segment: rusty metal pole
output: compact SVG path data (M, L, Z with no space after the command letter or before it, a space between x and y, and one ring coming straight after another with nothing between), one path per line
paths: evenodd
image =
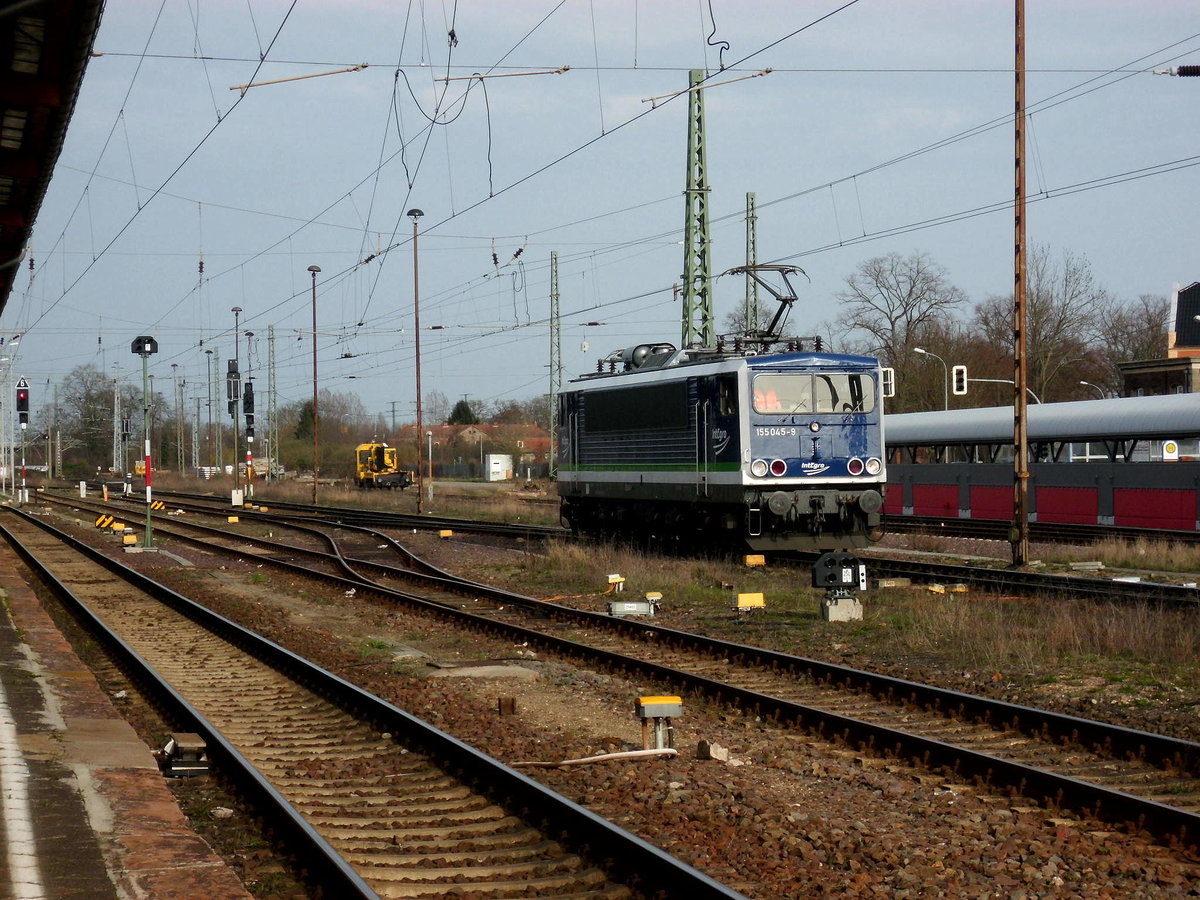
M1014 200L1015 230L1014 265L1014 443L1014 515L1010 538L1012 549L1012 563L1014 567L1025 566L1029 557L1028 514L1028 484L1029 480L1027 418L1027 324L1026 291L1027 287L1025 198L1026 188L1024 157L1025 75L1024 40L1024 0L1015 0L1015 177Z
M321 267L312 264L308 269L311 274L312 290L311 294L312 320L312 376L313 388L312 421L313 467L312 502L315 507L318 502L318 493L320 464L318 395L317 326L316 288L317 274L321 272Z
M414 306L414 341L415 363L417 476L417 512L422 515L425 511L424 490L425 486L424 465L424 454L422 438L423 422L420 331L419 301L418 236L418 221L423 215L423 211L413 208L405 214L412 219L413 227L413 284Z

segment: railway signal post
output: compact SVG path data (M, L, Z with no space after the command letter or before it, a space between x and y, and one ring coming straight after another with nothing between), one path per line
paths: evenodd
M25 458L26 440L29 412L29 385L25 378L21 377L17 383L16 394L16 403L21 434L21 485L18 495L18 503L28 503L28 493L26 485L26 462Z
M151 438L149 425L150 395L148 365L149 357L158 351L157 341L152 336L139 336L132 341L131 352L142 357L143 380L143 425L144 447L145 506L145 529L142 550L146 551L153 550L151 505L152 501L152 475Z
M858 621L863 619L862 602L854 594L854 590L866 590L866 567L854 554L844 551L823 553L812 566L812 586L826 589L821 608L823 621Z

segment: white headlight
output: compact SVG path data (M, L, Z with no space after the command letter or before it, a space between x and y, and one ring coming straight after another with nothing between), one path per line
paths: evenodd
M878 475L882 469L882 461L878 458L869 458L866 463L866 470L869 475Z
M751 472L754 477L766 477L768 470L768 463L762 459L755 459L751 465Z

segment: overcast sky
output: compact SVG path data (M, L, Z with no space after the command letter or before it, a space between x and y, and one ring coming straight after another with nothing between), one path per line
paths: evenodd
M459 0L121 1L108 4L63 150L31 240L30 259L0 319L0 334L24 334L12 375L29 378L39 408L45 387L87 362L139 384L142 364L129 345L140 334L156 336L155 378L185 380L189 407L207 392L209 348L224 362L234 354L234 306L241 307L241 369L256 376L262 405L273 336L279 404L312 396L310 265L317 265L318 368L323 389L358 394L369 412L412 420L414 389L412 208L421 208L419 258L424 391L491 402L526 399L549 390L549 254L558 251L565 378L587 371L609 350L650 340L680 341L680 309L670 287L682 279L686 124L688 68L710 71L705 103L714 271L744 263L746 193L757 195L759 261L795 263L807 272L790 325L794 333L819 333L836 314L842 280L870 256L926 251L973 300L1012 292L1013 4L996 0ZM1195 220L1200 182L1196 130L1200 80L1149 74L1153 69L1200 62L1200 6L1193 0L1043 0L1027 4L1029 240L1088 258L1101 285L1127 300L1200 279ZM743 300L743 280L728 276L716 282L718 323ZM231 90L240 86L361 65L359 71ZM443 81L475 74L516 76Z

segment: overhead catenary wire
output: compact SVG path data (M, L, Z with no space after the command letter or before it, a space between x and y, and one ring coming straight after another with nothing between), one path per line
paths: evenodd
M636 245L636 241L632 240L625 243L625 246L631 247ZM239 269L244 272L244 267L238 266L240 267L232 267L235 269ZM865 226L863 230L865 233ZM315 220L309 220L311 222ZM928 226L931 227L936 227L934 226ZM727 67L727 71L728 69L730 67ZM849 177L854 177L853 175ZM860 219L862 218L860 214Z

